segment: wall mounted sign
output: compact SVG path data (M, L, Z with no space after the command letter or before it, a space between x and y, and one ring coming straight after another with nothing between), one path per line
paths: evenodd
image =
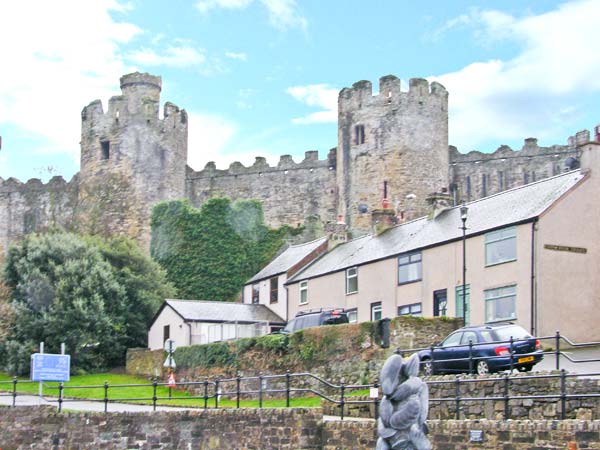
M583 254L587 253L587 248L578 247L566 246L555 245L549 244L545 244L544 247L546 249L558 251L563 251L577 253Z
M469 437L470 442L483 442L483 430L469 430Z

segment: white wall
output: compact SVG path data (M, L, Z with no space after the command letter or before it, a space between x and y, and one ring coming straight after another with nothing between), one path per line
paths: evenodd
M165 325L170 325L170 339L174 340L178 346L184 346L189 345L189 327L183 320L168 304L161 312L151 327L148 334L148 345L149 349L154 350L163 348L164 344L163 334Z

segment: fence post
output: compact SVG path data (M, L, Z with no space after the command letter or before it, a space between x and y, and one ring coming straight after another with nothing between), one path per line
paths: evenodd
M58 412L61 412L62 410L63 396L63 390L64 386L63 382L60 382L59 385L58 390L59 388L58 407Z
M376 423L378 419L378 416L379 398L377 395L374 399L374 416ZM379 387L379 385L376 381L373 386L376 389L380 388Z
M471 374L474 372L473 369L473 351L472 353L473 348L473 344L472 339L469 339L469 374Z
M560 351L560 331L556 330L555 341L555 355L556 363L555 361L556 370L560 370L560 356L561 352Z
M455 396L456 420L460 420L460 375L456 375L455 386Z
M508 420L509 418L509 391L510 379L509 374L504 373L504 420Z
M561 420L564 420L566 416L566 374L565 369L562 369L560 373L560 388L561 410Z
M219 386L220 382L219 379L216 379L215 382L215 408L218 409L219 397Z
M204 409L207 409L208 393L208 379L205 379L204 384Z
M105 381L104 384L104 412L107 413L108 401L108 390L109 386L107 381Z
M344 382L341 382L340 389L340 420L343 420L344 418L345 395L345 386Z
M288 369L286 372L286 407L289 408L290 406L290 372Z
M432 375L434 372L435 374L435 364L434 351L434 347L433 344L430 348L431 358Z
M262 372L259 372L259 378L258 376L259 382L259 409L262 409L263 405L263 377Z
M14 376L13 379L13 390L12 394L13 398L12 406L15 407L16 405L17 390L17 386L18 380L16 376Z
M153 411L156 411L157 393L157 384L158 384L156 380L154 380L153 383L153 399L152 397L153 403Z
M236 379L236 394L237 398L236 401L236 405L239 410L240 406L240 388L241 378L239 373L238 372Z
M512 374L514 367L514 340L512 335L510 338L510 373Z

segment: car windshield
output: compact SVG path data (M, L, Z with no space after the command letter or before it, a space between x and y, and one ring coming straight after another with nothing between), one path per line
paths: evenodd
M519 326L513 325L515 326L508 326L495 329L494 332L497 341L506 341L511 339L509 338L518 339L531 338L531 335L524 329Z

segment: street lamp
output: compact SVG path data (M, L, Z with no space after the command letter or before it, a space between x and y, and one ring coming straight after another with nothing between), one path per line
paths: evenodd
M462 286L462 294L463 316L463 323L465 327L467 325L466 320L467 307L466 302L466 231L467 229L466 224L468 209L464 202L460 208L460 215L462 223L462 239L463 261Z

